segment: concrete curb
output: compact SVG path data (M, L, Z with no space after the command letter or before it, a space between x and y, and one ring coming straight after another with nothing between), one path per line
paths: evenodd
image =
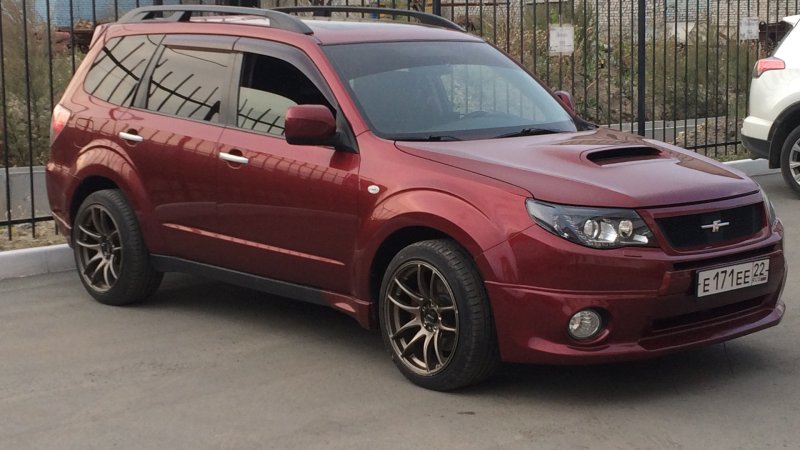
M65 244L0 252L0 279L14 278L67 271L75 268L72 250Z
M72 251L66 244L35 248L15 250L0 252L0 279L15 278L74 270L75 266ZM769 169L766 160L760 159L758 160L742 160L726 162L727 164L751 177L778 173L779 169Z

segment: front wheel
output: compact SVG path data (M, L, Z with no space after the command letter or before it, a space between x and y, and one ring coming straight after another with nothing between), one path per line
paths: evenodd
M130 304L147 298L158 288L163 275L153 269L133 210L119 190L103 190L91 194L84 200L77 213L73 228L73 242L75 261L82 282L89 293L99 302L116 306Z
M796 127L789 135L783 145L781 156L781 169L784 180L797 195L800 195L800 127Z
M406 247L395 256L388 267L382 283L379 306L380 324L384 343L397 367L409 380L422 387L442 391L455 389L477 383L490 376L499 362L493 321L487 296L481 279L469 255L453 241L443 239L419 242Z

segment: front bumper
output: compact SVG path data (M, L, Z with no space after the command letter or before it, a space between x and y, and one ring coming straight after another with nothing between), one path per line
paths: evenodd
M774 233L756 243L686 257L666 254L659 249L624 249L602 251L578 247L540 229L532 228L484 254L483 262L495 268L503 268L516 282L485 281L495 321L501 358L508 362L552 364L585 364L648 358L689 348L721 342L776 325L781 321L785 306L780 300L787 272L782 245L782 229L780 223ZM770 259L769 281L764 284L699 298L695 295L698 271L763 258ZM567 323L573 314L588 307L603 311L606 329L587 343L574 340L567 334ZM530 269L513 274L520 266Z

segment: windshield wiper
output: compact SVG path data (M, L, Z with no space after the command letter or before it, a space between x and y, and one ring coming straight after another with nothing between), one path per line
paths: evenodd
M444 135L430 135L426 137L420 137L395 139L401 141L424 142L434 142L455 141L459 141L463 140L454 136Z
M494 137L494 139L515 137L526 136L561 133L561 130L543 129L530 127L532 128L524 128L518 131L510 133L499 135Z

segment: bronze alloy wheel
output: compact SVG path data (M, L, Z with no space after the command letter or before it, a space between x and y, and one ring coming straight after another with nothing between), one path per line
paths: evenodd
M114 189L93 192L85 199L78 210L72 230L74 257L81 281L92 296L101 303L118 306L130 304L146 299L156 291L164 274L155 271L150 262L149 253L145 245L136 219L136 215L121 191Z
M437 239L416 242L405 247L394 256L385 271L381 284L378 308L381 333L387 351L391 354L393 362L410 381L424 388L440 391L448 391L474 384L490 376L499 363L499 359L490 305L480 275L467 251L451 239Z
M78 255L79 271L85 282L98 292L105 292L113 288L119 279L121 272L123 260L123 252L119 228L111 214L103 205L95 204L88 207L79 219L75 243L78 247Z
M441 273L431 265L422 261L408 261L394 272L386 293L385 321L392 349L403 365L418 375L431 376L444 370L453 357L458 339L458 310L453 291Z

